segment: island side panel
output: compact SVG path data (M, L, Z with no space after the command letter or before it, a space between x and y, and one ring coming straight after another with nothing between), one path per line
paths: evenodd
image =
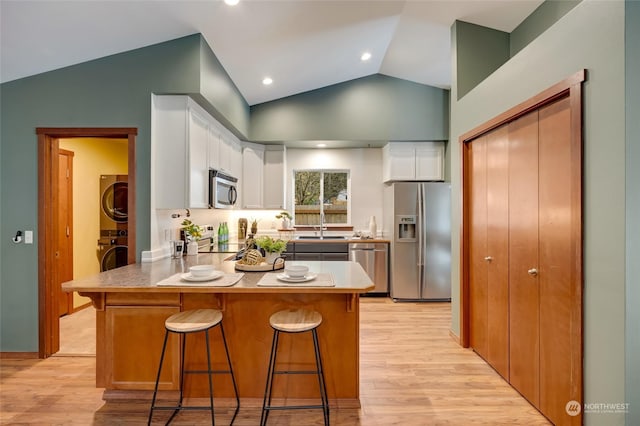
M323 292L299 294L289 293L261 293L191 294L185 293L182 300L183 310L211 307L223 309L223 323L239 391L241 398L263 398L273 331L269 324L269 317L279 310L291 308L313 309L321 313L324 322L318 327L318 333L329 399L352 400L356 405L359 397L359 296L350 294L332 294ZM282 333L277 361L280 368L307 370L316 368L311 333L306 333L291 335ZM274 384L274 398L285 395L295 398L317 398L319 394L317 376L298 375L288 376L278 375ZM206 354L203 335L199 335L187 341L187 369L206 369ZM215 369L226 369L225 360L219 330L213 329L210 336ZM188 396L206 396L208 391L206 377L190 376L185 383ZM230 379L218 374L213 384L216 394L223 397L229 397L233 395Z

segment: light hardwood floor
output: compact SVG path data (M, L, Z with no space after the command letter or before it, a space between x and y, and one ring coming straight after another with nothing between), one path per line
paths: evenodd
M394 303L387 299L363 298L361 305L361 409L331 409L331 425L367 425L376 426L399 425L549 425L548 421L529 404L472 351L461 348L449 336L451 306L447 303ZM0 425L90 425L131 425L146 424L149 400L131 400L105 403L102 399L102 389L95 389L95 358L90 356L55 356L45 360L0 360ZM270 414L268 425L322 425L322 414L320 410L275 412ZM242 426L257 425L261 416L258 402L243 405L234 425ZM187 412L179 414L172 424L181 425L208 424L211 418L204 412ZM229 411L220 409L215 418L219 424L228 424L230 417ZM158 413L155 424L159 424L165 413Z

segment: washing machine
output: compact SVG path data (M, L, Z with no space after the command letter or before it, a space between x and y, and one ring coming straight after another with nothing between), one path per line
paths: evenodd
M101 236L105 233L102 231L111 231L107 234L117 236L126 236L128 228L128 175L100 175L100 222Z
M100 270L105 271L127 265L128 259L128 175L100 175L100 232L97 255L100 263Z
M100 264L100 268L101 272L128 265L128 251L127 236L112 236L103 234L98 241L98 257Z

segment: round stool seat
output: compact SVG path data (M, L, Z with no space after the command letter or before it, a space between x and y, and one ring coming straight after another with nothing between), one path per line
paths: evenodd
M270 324L272 328L284 332L297 333L311 330L317 327L321 324L322 320L321 314L315 311L302 309L288 309L274 313L270 318Z
M223 316L221 311L214 309L197 309L177 313L169 317L165 322L165 326L167 330L179 333L184 333L202 331L206 330L218 324L222 321Z

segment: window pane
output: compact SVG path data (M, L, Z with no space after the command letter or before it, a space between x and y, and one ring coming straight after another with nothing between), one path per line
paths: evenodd
M347 173L343 172L324 172L323 189L324 187L324 210L326 223L339 223L343 224L347 223Z
M296 225L319 225L320 221L320 206L319 202L320 198L320 194L321 172L315 171L295 171L295 221Z

